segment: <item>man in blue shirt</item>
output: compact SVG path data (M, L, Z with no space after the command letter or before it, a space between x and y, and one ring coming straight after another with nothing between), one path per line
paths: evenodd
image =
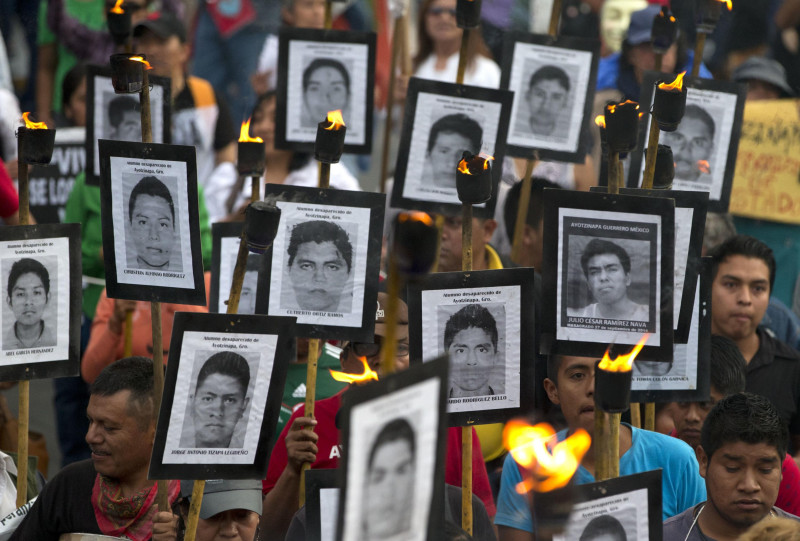
M706 493L693 450L684 442L659 433L636 429L627 424L622 424L620 428L620 475L624 476L662 468L663 506L663 518L669 518L704 500ZM558 433L558 438L563 439L580 427L592 434L594 430L594 358L554 356L548 360L548 377L543 384L550 400L561 407L568 429ZM533 540L534 525L528 498L517 493L515 486L523 480L518 465L509 454L504 465L495 521L502 541ZM575 475L575 483L582 484L594 482L595 462L593 446L584 457Z

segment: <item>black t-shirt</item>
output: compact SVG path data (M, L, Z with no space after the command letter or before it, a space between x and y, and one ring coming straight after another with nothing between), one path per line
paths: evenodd
M95 518L91 497L96 475L92 461L90 459L68 465L63 469L49 482L45 485L31 510L9 540L40 541L58 541L61 534L68 533L102 534Z
M766 329L759 327L757 331L760 341L759 349L747 365L746 374L746 391L761 395L769 399L777 408L781 418L788 427L790 434L800 434L800 353L784 343L778 340Z

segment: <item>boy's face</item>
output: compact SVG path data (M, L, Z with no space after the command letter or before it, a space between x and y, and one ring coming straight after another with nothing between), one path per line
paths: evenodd
M705 480L708 500L707 505L711 505L719 516L729 524L741 529L746 529L768 515L777 498L781 477L781 465L784 457L779 456L776 448L765 443L752 444L739 441L720 446L709 459L701 446L696 449L701 475Z
M595 255L590 258L587 265L589 289L597 302L601 304L611 305L625 298L627 294L627 290L631 283L630 275L626 273L617 255L609 253Z
M456 333L448 349L453 368L451 376L451 382L465 392L479 391L488 383L491 372L496 360L497 353L489 333L479 327L469 327Z
M562 110L566 102L568 92L557 79L553 79L537 81L534 85L530 87L527 93L528 104L530 112L530 121L532 125L539 125L548 126L555 122Z
M24 325L33 325L38 323L42 318L44 309L49 301L49 295L45 290L44 286L40 277L36 273L28 272L19 276L11 291L11 296L7 297L7 301L12 311L17 322Z
M472 144L469 138L461 134L454 132L439 132L436 137L436 140L428 154L428 157L433 173L432 179L435 185L444 187L455 188L457 167L465 150L473 151Z
M307 242L300 245L289 269L289 274L296 296L297 302L302 310L337 312L341 295L349 276L349 270L346 261L334 243L330 241L318 242Z
M700 161L710 162L713 142L711 131L704 121L696 117L686 116L681 122L677 132L665 132L665 141L673 150L675 158L675 177L680 179L695 180L702 174Z
M172 213L167 201L162 197L143 194L137 196L131 217L131 228L139 262L151 268L162 268L169 263L175 235Z
M560 405L570 431L582 428L590 434L594 434L594 384L595 380L594 367L597 359L586 357L561 356L561 360L558 371L557 383L548 378L544 382L545 389L551 402Z
M748 257L741 255L731 255L720 263L712 284L712 333L726 336L735 342L752 336L764 316L769 303L770 288L769 281L769 268L762 259Z
M714 405L723 398L722 394L712 385L710 392L710 400L703 402L677 402L673 408L673 418L677 435L678 438L684 441L694 449L700 444L700 436L703 423L707 415Z

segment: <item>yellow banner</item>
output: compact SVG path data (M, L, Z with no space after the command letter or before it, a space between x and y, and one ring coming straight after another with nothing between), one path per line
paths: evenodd
M795 224L800 222L800 100L770 100L750 102L745 105L742 134L739 144L729 212L741 216Z

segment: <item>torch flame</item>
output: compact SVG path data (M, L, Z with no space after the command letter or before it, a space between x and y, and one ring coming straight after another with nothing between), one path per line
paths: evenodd
M616 104L609 104L607 107L609 113L612 114L614 113L616 108L621 106L630 105L636 105L635 109L639 110L639 105L638 103L631 100L626 100L626 101Z
M467 160L462 158L458 165L458 171L464 174L473 175L469 169ZM481 154L479 155L473 156L473 160L477 158L483 158L483 169L488 170L490 161L494 160L494 157L487 155Z
M348 383L362 383L371 379L372 380L378 381L378 374L369 367L366 357L359 357L364 367L364 372L361 374L354 374L337 371L329 369L332 378L337 381Z
M340 127L345 126L341 110L335 110L333 111L329 111L327 115L327 121L332 124L324 129L329 130L339 131Z
M659 17L666 17L669 12L667 7L662 7L662 8L657 15ZM674 22L676 21L675 17L670 14L669 16L669 20L670 22Z
M47 129L47 126L45 122L33 122L29 120L29 112L24 112L22 116L26 128L31 129Z
M642 350L650 335L646 333L631 351L630 353L616 357L613 361L610 358L608 348L606 351L598 367L608 372L626 372L632 370L632 365L637 355Z
M707 174L711 173L710 172L710 165L708 161L704 160L698 160L697 165L698 170L702 173Z
M112 13L119 14L123 14L124 12L122 5L124 0L117 0L115 5L114 6L110 11Z
M398 215L398 222L415 221L422 222L424 225L431 226L433 225L433 220L427 213L419 211L408 211L402 212Z
M605 129L606 127L605 119L604 115L598 115L595 119L595 124L601 128Z
M549 424L543 423L532 426L521 420L512 420L507 423L503 433L504 445L509 450L516 462L530 471L531 477L518 484L516 490L523 494L531 490L546 492L562 487L569 482L591 444L591 437L585 430L579 429L563 441L551 446L547 445L555 440L555 432Z
M149 70L153 68L152 67L143 57L139 56L133 56L128 58L132 61L141 62L145 65L145 69Z
M470 175L472 174L469 169L467 163L466 159L461 159L458 165L458 172L460 172L464 174Z
M263 143L263 139L260 137L251 137L249 134L249 129L251 118L248 118L246 121L242 122L241 126L239 142L248 142Z
M682 91L683 85L683 79L687 71L683 71L682 73L678 74L674 81L670 83L662 83L658 85L659 89L667 91L675 90Z
M732 0L717 0L719 1L726 4L729 11L733 10L732 9Z

